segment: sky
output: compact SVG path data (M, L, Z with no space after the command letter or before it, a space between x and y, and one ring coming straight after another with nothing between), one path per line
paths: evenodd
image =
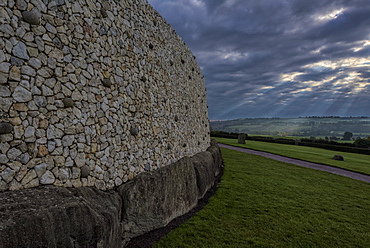
M324 116L370 116L370 0L192 0L147 0L151 5L167 20L195 55L205 77L210 120L221 120L243 118Z

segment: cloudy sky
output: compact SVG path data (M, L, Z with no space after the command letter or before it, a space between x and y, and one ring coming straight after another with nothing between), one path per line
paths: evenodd
M316 116L370 116L370 0L193 0L148 0L151 5L170 23L194 53L205 77L210 120L232 119L247 117L283 117Z

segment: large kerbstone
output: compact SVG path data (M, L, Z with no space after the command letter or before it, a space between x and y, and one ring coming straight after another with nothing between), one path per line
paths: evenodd
M106 192L93 188L67 188L51 186L45 186L23 190L0 192L0 248L45 247L51 248L58 247L123 247L130 239L167 225L171 220L188 212L196 205L198 201L214 183L217 174L221 172L222 162L220 150L214 140L211 147L205 152L199 153L190 158L185 157L172 164L152 172L143 173L121 186L115 191ZM52 183L55 179L53 175L45 165L35 167L34 174L42 175L40 183L45 184ZM15 172L9 169L2 173L3 180L11 180ZM82 172L87 176L90 170L83 165Z
M212 139L211 144L207 151L196 154L191 159L196 172L197 180L197 185L199 193L199 198L200 200L213 185L214 185L216 178L222 170L222 156L221 151L216 141Z
M196 175L190 158L186 157L181 159L177 162L151 173L144 173L135 178L131 181L118 188L119 193L124 200L122 212L124 227L126 238L134 237L164 226L173 219L186 213L196 206L198 199L198 193L196 183Z
M9 191L0 193L0 247L49 247L47 248L60 247L70 248L79 247L121 247L120 222L120 210L121 201L118 194L114 194L103 192L93 188L86 188L68 189L60 187L47 186L37 188L20 190L16 192Z
M215 140L211 140L211 146L206 150L208 151L212 154L213 160L213 167L214 167L216 171L215 172L216 174L220 173L223 165L222 154L220 148Z
M217 169L213 167L213 159L212 154L208 151L204 152L202 152L197 154L192 157L191 158L196 174L197 180L198 194L198 198L201 199L206 193L214 184L215 180L215 177L217 173Z
M216 175L215 168L213 168L213 158L211 153L207 151L208 152L202 152L197 154L192 157L191 158L191 162L192 160L194 166L195 172L197 176L198 198L201 199L213 185L215 181Z

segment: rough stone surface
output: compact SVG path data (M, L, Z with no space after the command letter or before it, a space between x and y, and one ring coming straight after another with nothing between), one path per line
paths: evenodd
M213 159L210 152L202 152L190 158L186 157L174 163L155 171L141 174L129 182L121 186L115 191L105 192L92 187L70 188L51 186L44 186L28 189L22 189L15 192L8 191L0 192L0 248L45 247L124 247L130 239L157 228L163 227L173 219L182 215L190 210L197 204L199 196L198 185L203 185L206 189L215 183L207 177L197 176L195 166L212 174L215 169L221 166L213 164ZM51 183L55 171L46 170L47 164L37 165L30 175L24 177L30 187L39 185L36 176L42 173L41 184L46 182ZM0 175L8 180L15 174L15 170L21 169L23 165L15 164L13 169L7 168ZM74 173L62 167L58 173L69 182ZM19 189L22 185L18 183L11 183L10 187ZM221 156L219 148L215 147L214 152ZM7 184L1 184L0 186L5 188Z
M207 152L208 151L212 154L213 162L214 167L212 168L216 169L215 174L219 174L221 170L223 165L222 154L219 146L215 140L211 140L211 146L207 148Z
M63 98L63 103L65 108L73 107L74 105L73 99L71 98L65 98L64 100Z
M47 171L41 176L40 181L41 184L45 184L50 185L48 184L53 184L55 180L55 177L51 171Z
M16 5L19 10L26 10L27 6L27 3L23 0L16 0L15 3L16 1Z
M35 25L39 25L41 20L41 15L40 11L36 8L34 8L30 11L23 11L22 14L23 19L30 24Z
M160 169L153 173L146 173L140 175L133 180L123 185L118 189L120 196L124 199L123 206L123 221L125 224L124 230L128 239L168 224L172 219L187 212L196 205L198 198L197 185L195 172L191 162L190 158L184 158L179 161L166 167Z
M245 142L247 135L245 134L239 134L238 137L238 144L244 144L247 142Z
M12 179L12 178L15 174L15 171L10 168L6 168L4 171L3 170L1 174L0 174L4 181L9 183Z
M214 163L212 155L209 151L205 151L207 152L202 152L195 155L191 157L191 160L193 164L195 171L197 179L198 194L198 198L201 199L210 188L212 187L216 177L219 171L219 168L214 168Z
M90 172L90 168L86 165L85 165L81 167L81 177L83 178L87 178Z
M10 133L13 129L13 125L12 124L3 122L4 123L0 123L0 134L6 134Z
M110 79L109 78L105 78L104 80L103 78L102 84L106 87L110 87L112 84Z
M17 58L24 59L28 60L29 58L27 51L27 47L26 46L23 42L19 42L18 44L14 46L13 51L13 55L17 57Z
M7 154L0 154L0 164L6 164L9 160L6 155Z
M344 157L341 155L334 155L332 158L333 160L344 161Z
M26 89L21 86L17 86L19 87L16 87L13 94L13 98L18 102L27 102L32 100L32 96L31 92L30 92Z
M137 127L132 127L130 130L131 135L135 136L138 135L139 131Z
M8 159L13 161L17 159L17 157L21 155L22 153L21 151L15 148L11 148L7 153L7 157L10 158Z
M9 97L11 94L10 90L5 86L0 85L0 97Z
M207 149L210 142L205 86L203 76L193 54L172 28L145 0L115 1L96 0L65 1L17 0L0 1L0 123L10 123L13 127L11 131L0 135L0 146L11 146L1 157L0 172L11 170L14 161L25 165L20 172L7 174L6 181L0 176L0 190L17 190L50 183L64 187L76 187L89 186L104 190L113 189L148 171L153 172L186 156L190 157ZM37 173L34 168L45 163L49 172Z
M67 248L82 247L121 247L119 228L120 209L121 201L117 194L106 193L92 188L88 188L68 189L60 187L50 186L45 186L32 189L25 189L21 190L15 194L9 191L0 193L0 229L0 247L6 248L15 247L21 248L24 247L63 247Z

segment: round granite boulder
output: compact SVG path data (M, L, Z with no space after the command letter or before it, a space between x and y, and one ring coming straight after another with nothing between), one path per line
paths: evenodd
M34 8L30 11L23 11L22 14L23 20L28 23L32 25L40 25L41 19L41 14L39 10L36 8Z
M13 129L13 126L9 123L2 122L4 123L0 123L0 134L6 134L10 133Z

